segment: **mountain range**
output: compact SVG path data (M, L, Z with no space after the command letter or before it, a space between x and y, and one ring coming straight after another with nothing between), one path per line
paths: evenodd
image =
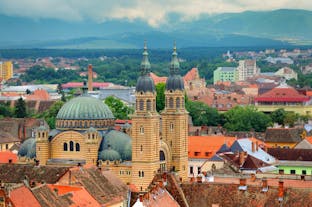
M83 49L87 48L91 49L112 48L141 48L143 40L147 39L149 47L156 48L167 48L172 46L173 41L176 41L179 47L237 47L260 46L308 45L312 44L312 11L302 10L281 9L272 11L248 11L240 13L227 13L215 15L202 15L191 21L184 21L182 17L178 14L174 14L168 15L167 22L156 28L150 26L142 20L136 20L130 21L125 19L117 20L110 20L103 23L97 23L87 20L79 22L71 22L53 19L33 19L0 15L0 25L1 31L0 48L60 48Z

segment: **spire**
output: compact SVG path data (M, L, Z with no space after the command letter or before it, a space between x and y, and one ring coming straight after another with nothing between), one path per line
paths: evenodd
M179 67L180 67L178 58L177 57L176 46L176 42L174 42L173 52L172 55L172 59L170 65L170 75L175 75L179 73Z
M144 42L144 50L142 56L143 54L143 58L141 64L141 73L142 77L143 75L147 75L150 71L150 63L148 59L147 45L145 40Z

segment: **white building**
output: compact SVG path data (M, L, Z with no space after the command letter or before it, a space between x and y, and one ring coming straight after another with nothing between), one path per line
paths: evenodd
M240 60L239 63L239 65L237 69L238 71L238 77L239 81L243 81L250 77L252 77L260 73L260 69L258 67L257 69L256 60Z

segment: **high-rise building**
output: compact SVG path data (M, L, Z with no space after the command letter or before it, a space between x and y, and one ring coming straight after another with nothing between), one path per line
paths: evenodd
M240 60L239 62L239 66L237 67L238 73L238 77L239 81L243 81L250 77L252 77L260 73L260 69L258 67L257 69L256 60Z
M6 80L7 80L13 77L13 65L11 61L8 61L4 62L0 62L0 78Z

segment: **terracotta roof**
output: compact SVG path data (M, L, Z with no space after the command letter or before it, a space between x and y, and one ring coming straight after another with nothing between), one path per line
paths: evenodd
M9 163L9 159L10 161L11 159L12 163L16 163L18 158L17 155L10 151L4 151L0 152L0 163Z
M146 207L178 207L180 206L173 198L168 192L167 190L160 188L158 188L150 193L149 197L144 199L143 202L143 206Z
M150 75L150 76L153 80L155 85L157 85L159 83L166 83L167 77L160 77L155 74L151 72Z
M62 84L62 88L66 89L67 88L79 88L83 87L83 82L68 82L70 83ZM104 82L105 83L99 82L93 82L92 86L95 87L99 88L103 88L107 87L112 83Z
M61 176L65 174L69 169L68 167L43 166L36 166L28 164L27 165L21 164L0 164L0 180L7 183L21 183L25 178L26 175L30 181L42 182L43 181L47 183L55 183L59 180Z
M197 79L199 76L198 70L197 68L193 68L189 71L188 71L184 77L184 81L189 81Z
M14 205L16 207L26 207L24 206L31 207L41 207L41 205L40 204L31 191L31 190L23 185L23 186L13 189L10 193L10 199Z
M312 149L294 149L276 148L268 148L268 153L275 157L279 160L298 161L312 161Z
M306 102L310 100L311 99L307 96L302 95L295 89L291 87L277 87L267 92L262 94L255 98L255 101L260 102Z
M203 158L208 159L214 156L216 152L220 149L223 144L227 144L227 146L231 146L235 141L236 139L235 137L217 136L189 136L188 139L188 157L191 158Z
M120 202L126 199L128 187L110 171L99 171L96 167L92 167L88 168L84 167L85 168L71 168L71 174L75 181L72 185L81 185L93 196L96 201L102 205L109 205Z
M58 195L62 195L70 193L72 195L71 198L73 204L69 205L72 207L82 207L80 206L87 207L95 207L99 206L100 207L100 205L83 187L74 186L54 185L49 184L48 187L53 191L57 190Z
M38 89L34 91L33 94L25 95L25 99L28 100L50 100L51 98L49 94L46 90L42 89Z
M311 144L312 144L312 136L308 137L304 138Z
M302 141L301 135L303 131L303 129L293 128L268 128L265 133L265 137L264 138L265 142L282 143L297 143L301 141Z
M279 206L303 206L308 207L311 202L312 204L312 195L310 191L303 189L284 188L285 194L287 195L287 199L283 199L283 201L279 202L278 197L278 187L269 187L268 191L265 193L262 192L263 187L261 186L261 182L254 182L254 185L249 186L249 182L247 182L248 187L245 193L238 190L238 186L239 180L234 178L222 178L222 180L227 180L227 182L217 183L222 181L216 178L215 179L215 183L201 183L182 184L182 188L185 196L190 207L191 206L211 206L214 204L221 207L226 206L252 207ZM278 185L278 180L274 180L275 186ZM284 186L288 186L285 180Z

